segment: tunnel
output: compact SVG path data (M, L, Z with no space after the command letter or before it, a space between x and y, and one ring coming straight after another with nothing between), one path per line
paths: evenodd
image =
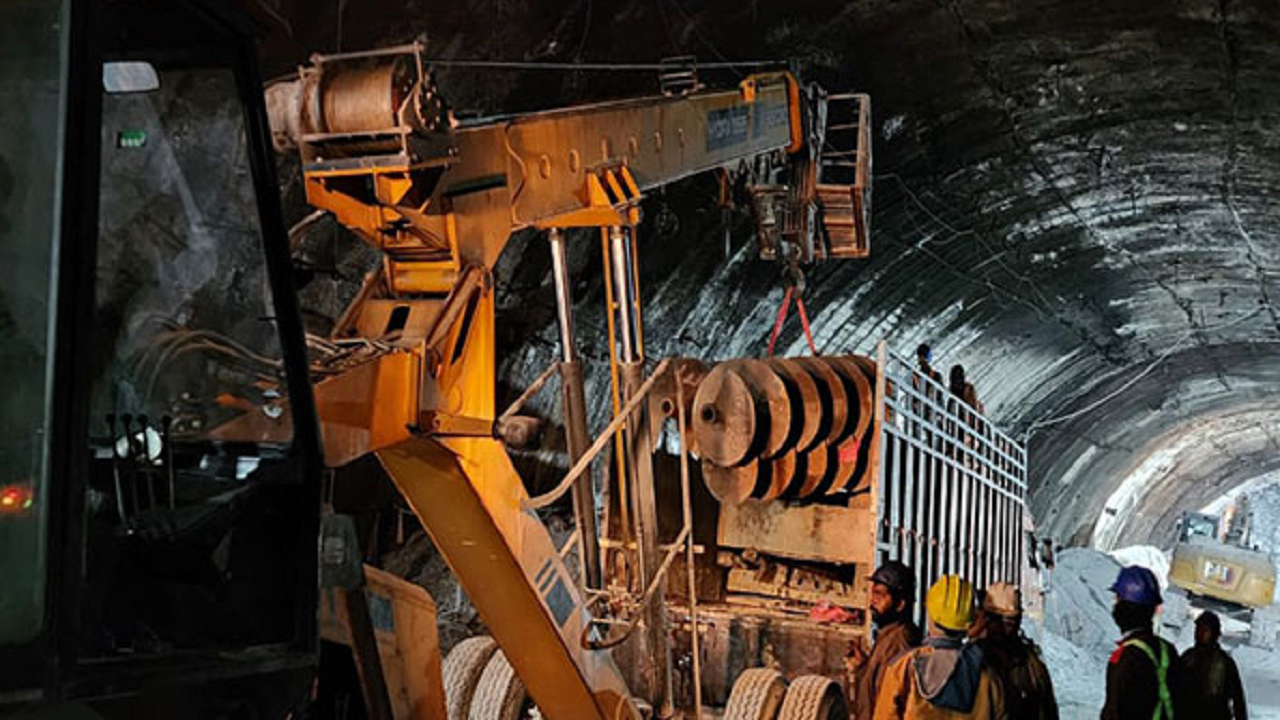
M1280 113L1280 0L17 0L0 6L0 161L0 320L7 395L0 419L0 660L0 710L53 718L74 704L87 717L460 718L814 720L879 717L885 701L951 707L1054 705L1040 717L1184 716L1191 684L1223 673L1171 671L1152 648L1232 658L1255 718L1280 718ZM1125 689L1135 661L1155 674ZM1143 712L1115 711L1138 694Z
M405 13L385 2L312 8L286 1L280 11L292 23L292 36L267 48L268 67L286 73L304 49L362 48L426 37L431 58L626 64L686 54L717 63L788 59L831 91L855 90L874 98L874 182L870 260L821 263L807 271L805 297L819 352L867 352L882 338L902 352L929 342L940 367L963 363L992 417L1028 445L1030 506L1041 531L1069 545L1169 544L1179 515L1273 472L1280 463L1276 409L1280 246L1273 221L1280 156L1273 129L1280 114L1280 8L1268 0L1104 3L927 1L824 3L539 2L415 3ZM648 197L639 242L647 354L721 358L762 354L785 287L779 267L756 259L750 224L741 213L724 219L715 205L715 185L695 179ZM444 67L439 82L457 110L478 115L531 110L654 91L652 73ZM545 243L524 234L515 238L499 266L502 383L518 394L556 354L555 315ZM587 361L607 365L598 242L583 235L570 248L577 316ZM780 334L784 355L809 352L794 319ZM320 317L343 290L310 288ZM603 397L608 375L589 371L589 395ZM733 84L742 70L707 72L706 83ZM594 429L604 426L607 402L590 407Z

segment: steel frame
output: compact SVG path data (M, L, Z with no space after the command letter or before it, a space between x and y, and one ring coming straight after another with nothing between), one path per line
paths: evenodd
M879 441L883 444L875 500L879 509L876 534L877 563L899 559L917 572L918 609L930 583L942 574L959 574L981 588L995 582L1021 583L1024 554L1022 525L1026 491L1026 448L905 359L889 350L882 341L878 349L879 367L884 379L881 403L885 416Z

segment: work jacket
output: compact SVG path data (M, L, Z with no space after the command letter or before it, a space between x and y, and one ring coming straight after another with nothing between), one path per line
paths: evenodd
M1177 711L1180 706L1178 698L1180 675L1177 649L1170 643L1156 636L1149 627L1125 633L1110 658L1106 676L1106 701L1101 714L1102 720L1172 720L1171 716L1181 718ZM1163 686L1167 695L1162 696L1158 665L1168 662ZM1200 720L1194 716L1186 715L1187 720Z
M893 662L920 643L920 630L916 625L908 620L900 620L879 628L872 651L857 677L852 716L853 720L872 720L877 692L882 682L883 675Z
M1209 646L1196 646L1186 651L1181 657L1182 699L1186 717L1198 720L1247 720L1247 712L1243 688L1237 667L1230 655L1215 643Z
M1051 678L1047 668L1036 645L1024 636L1009 637L1003 641L983 640L978 643L984 653L984 658L1001 682L1006 707L1009 717L1018 720L1058 720L1059 714Z
M1009 717L1006 712L1000 682L983 662L981 649L976 645L945 637L929 637L923 646L910 651L895 661L885 674L877 697L873 720L1005 720Z

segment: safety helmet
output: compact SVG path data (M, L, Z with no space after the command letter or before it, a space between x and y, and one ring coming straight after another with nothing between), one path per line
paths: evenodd
M1157 579L1152 571L1144 567L1134 565L1122 568L1109 590L1115 594L1118 599L1139 605L1150 606L1157 606L1163 603Z
M916 586L914 573L900 561L890 560L878 567L870 578L870 582L883 585L888 588L896 598L910 600L914 595Z
M956 575L943 575L930 589L926 598L926 604L929 617L935 625L948 630L957 631L966 631L974 620L974 592L971 583Z
M1019 588L1009 583L997 582L988 587L982 601L982 607L984 611L1003 616L1014 616L1021 615L1023 611L1021 593Z

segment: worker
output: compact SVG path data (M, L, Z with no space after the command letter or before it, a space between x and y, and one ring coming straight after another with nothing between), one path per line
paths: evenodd
M1156 609L1163 603L1158 583L1151 570L1138 566L1129 566L1122 569L1109 589L1115 596L1112 617L1123 634L1110 658L1106 675L1106 700L1101 715L1102 720L1170 720L1177 717L1179 671L1178 652L1172 644L1155 636L1152 625Z
M1056 565L1056 555L1052 538L1046 537L1042 541L1037 549L1033 549L1033 552L1038 552L1040 559L1040 563L1041 569L1039 574L1041 595L1047 594L1051 588L1052 574Z
M1039 649L1021 630L1023 611L1021 591L1012 584L1000 582L992 585L982 594L976 620L970 635L982 649L984 659L1001 682L1007 711L1011 718L1030 720L1056 720L1059 716L1052 681Z
M1195 646L1184 653L1180 659L1183 696L1186 717L1207 720L1247 720L1247 711L1242 682L1236 665L1231 657L1219 644L1221 625L1219 617L1211 611L1204 611L1195 620Z
M975 618L974 593L971 583L955 575L945 575L930 588L926 600L928 615L928 635L923 645L903 655L886 672L876 700L874 720L947 720L951 719L1002 720L1007 719L1000 682L984 662L981 646L966 642L966 636Z
M932 423L934 411L930 406L934 403L945 403L945 397L941 387L943 382L941 373L932 367L932 349L928 344L922 343L916 349L917 368L913 375L912 382L915 389L927 399L925 401L915 400L912 404L912 408L924 422L924 426L917 429L922 433L924 442L932 447L935 439L935 433L929 431L929 427Z
M948 389L950 393L974 410L981 414L984 410L984 406L977 398L975 386L967 380L966 372L963 366L955 363L950 369Z
M869 657L860 644L854 644L852 668L857 677L852 712L853 720L870 720L873 716L875 700L885 671L902 655L920 644L920 630L911 619L916 589L915 575L906 565L897 561L888 561L877 568L870 578L869 606L876 629L875 641Z
M941 385L943 381L941 373L932 366L932 353L931 348L928 344L922 343L916 348L917 369L919 374L932 380L937 384Z
M954 364L951 368L949 374L949 383L948 388L951 394L961 400L965 400L966 391L970 384L967 382L965 368L959 364Z

